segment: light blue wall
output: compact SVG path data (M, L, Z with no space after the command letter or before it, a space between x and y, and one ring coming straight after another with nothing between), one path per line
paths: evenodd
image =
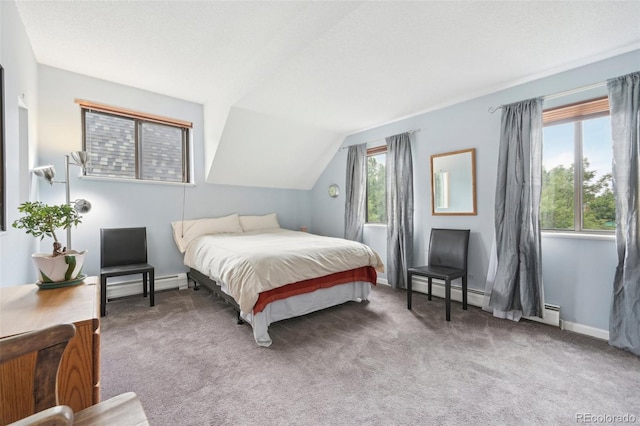
M59 180L64 180L64 154L81 149L81 123L80 108L73 100L79 98L193 122L193 147L195 186L108 181L80 178L78 168L72 167L70 175L71 199L85 198L91 201L94 210L84 216L83 222L72 234L73 248L89 250L84 272L94 275L99 272L99 232L101 227L123 227L146 226L148 234L149 260L156 268L156 276L179 273L186 270L172 237L170 223L181 219L183 196L185 200L185 218L215 217L235 212L242 214L262 214L277 212L281 227L297 229L310 223L310 191L284 190L204 184L203 109L201 105L40 65L38 69L39 105L39 145L37 161L39 165L54 164ZM39 179L40 200L49 203L64 203L64 184L49 185ZM30 270L15 270L9 281L16 283L33 281ZM50 240L44 239L41 250L49 250ZM29 170L22 170L20 174L29 177Z
M0 61L5 71L4 93L5 111L5 142L6 214L7 232L0 232L0 287L18 284L36 280L30 258L37 245L36 240L23 232L12 228L11 224L18 216L17 206L35 194L36 184L29 172L35 162L37 133L37 98L38 94L37 79L37 65L26 33L14 2L0 1ZM21 114L23 118L22 127L20 119Z
M469 268L469 286L484 291L493 232L495 188L500 124L500 112L490 115L488 108L529 98L556 93L604 81L609 78L640 70L640 51L633 52L564 72L434 111L415 116L349 136L344 142L344 146L377 140L412 129L422 129L411 136L414 160L415 236L414 252L415 264L426 263L429 234L431 227L471 228ZM612 281L617 261L614 242L610 239L575 239L543 236L543 276L545 287L546 302L561 305L561 318L567 321L607 330ZM476 161L478 209L478 216L432 216L430 193L430 155L476 147ZM343 237L344 219L344 194L337 199L328 198L326 191L327 185L333 182L345 187L346 149L337 153L312 190L312 232ZM373 229L367 226L364 233L370 238L370 245L386 259L386 236L379 226ZM544 103L546 107L588 98L607 92L606 88Z
M608 330L609 310L611 304L613 279L617 262L617 251L614 237L607 238L571 239L561 234L548 234L542 238L543 277L545 286L545 298L548 302L561 305L561 316L563 320L581 324L600 329Z

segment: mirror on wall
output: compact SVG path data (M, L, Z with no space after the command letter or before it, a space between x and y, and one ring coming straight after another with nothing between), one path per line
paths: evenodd
M475 148L433 155L431 155L431 165L432 215L477 215L476 200L475 161Z

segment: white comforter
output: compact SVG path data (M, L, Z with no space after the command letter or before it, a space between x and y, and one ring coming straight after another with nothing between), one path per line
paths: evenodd
M282 229L273 229L266 231L201 236L190 242L185 253L184 263L188 266L196 269L217 281L225 283L230 294L238 303L243 312L251 312L258 298L259 293L291 283L365 266L374 266L378 271L383 272L383 263L378 254L364 244L347 240Z

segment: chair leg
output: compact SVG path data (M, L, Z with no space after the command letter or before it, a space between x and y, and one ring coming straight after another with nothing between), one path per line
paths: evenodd
M154 306L155 304L154 295L155 297L155 279L154 270L149 271L150 278L150 306Z
M412 274L408 272L407 279L407 309L411 310L412 306Z
M445 284L445 293L446 315L446 321L450 321L451 309L451 283L450 279L446 279Z
M431 301L432 299L432 277L428 277L428 300Z
M142 274L143 276L143 297L147 297L148 293L147 289L148 281L148 275L146 272Z
M100 304L100 313L101 317L107 316L106 315L106 283L107 279L106 277L101 275L100 280L101 293Z
M465 274L462 278L462 287L463 309L466 310L467 310L467 277Z

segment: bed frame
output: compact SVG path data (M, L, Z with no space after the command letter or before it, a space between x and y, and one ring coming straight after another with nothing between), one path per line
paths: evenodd
M213 294L222 299L228 304L230 304L237 313L237 324L241 325L246 322L241 318L240 313L241 311L239 306L233 297L223 292L220 286L213 280L201 272L191 267L190 270L187 274L187 281L192 280L194 283L194 290L199 290L199 284L210 290Z
M302 315L332 306L355 300L359 301L366 300L371 289L370 279L363 279L359 281L348 282L341 285L331 286L336 290L325 294L330 288L317 289L323 293L318 300L315 291L291 296L291 300L287 299L275 300L267 306L271 308L253 315L253 312L244 314L246 319L242 318L240 307L233 297L223 292L221 287L215 280L198 270L191 268L187 274L188 281L194 280L194 291L199 289L199 284L205 287L232 307L237 313L237 324L250 323L255 341L259 346L268 347L273 343L268 331L269 325L274 322ZM367 284L366 289L363 284ZM355 279L360 277L351 277Z

